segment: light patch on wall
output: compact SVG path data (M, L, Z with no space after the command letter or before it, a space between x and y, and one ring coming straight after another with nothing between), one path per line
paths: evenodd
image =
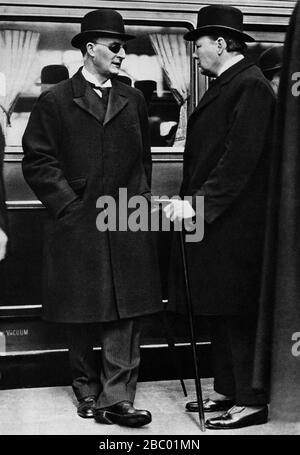
M4 333L0 331L0 353L5 353L6 351L6 337Z
M6 97L6 79L4 73L0 72L0 96L4 97L5 95Z

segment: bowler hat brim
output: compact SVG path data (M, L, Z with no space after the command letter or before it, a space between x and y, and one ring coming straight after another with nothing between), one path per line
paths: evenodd
M271 67L265 68L266 69L262 68L261 69L261 70L264 74L275 72L281 69L282 68L282 64L276 64Z
M206 25L196 29L189 32L184 35L184 39L188 41L195 41L201 36L223 32L227 32L238 39L244 42L253 42L256 40L249 35L237 29L231 27L215 25Z
M80 48L84 42L88 42L86 41L93 38L98 35L101 36L107 37L118 38L124 41L127 41L135 38L136 37L132 35L119 33L111 31L101 30L90 30L79 33L75 36L71 41L72 46L76 48Z

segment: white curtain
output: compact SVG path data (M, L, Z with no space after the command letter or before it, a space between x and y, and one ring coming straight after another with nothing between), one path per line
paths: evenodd
M162 96L163 88L163 71L160 63L156 55L144 55L128 54L122 65L122 69L126 75L128 75L133 81L148 80L154 80L157 84L156 92L158 96Z
M176 100L180 106L180 116L174 145L184 145L186 132L187 120L187 102L190 92L190 63L188 53L188 47L186 42L183 38L183 34L150 34L151 42L166 76L170 88L173 93Z
M27 30L0 30L0 72L4 74L6 87L4 96L0 96L0 121L4 132L6 132L6 127L9 122L16 102L21 92L25 90L33 81L35 74L32 74L33 63L36 55L39 38L39 33Z

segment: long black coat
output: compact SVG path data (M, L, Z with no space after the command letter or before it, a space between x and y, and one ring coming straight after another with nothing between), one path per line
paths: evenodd
M155 240L150 232L99 232L96 226L96 219L102 209L96 207L96 200L103 195L118 197L119 188L127 188L128 197L135 195L150 196L151 158L149 141L147 112L143 96L140 92L117 81L113 81L105 117L103 123L104 112L98 97L79 71L72 79L63 82L42 94L33 110L23 138L24 157L23 168L25 179L50 213L46 224L44 254L44 317L48 320L60 322L100 322L143 315L159 311L162 305Z
M281 421L300 423L300 413L299 387L300 381L300 285L300 221L300 96L299 83L300 53L300 5L298 1L290 21L285 41L276 119L276 152L273 157L269 204L268 230L264 268L264 277L261 298L261 308L259 313L257 346L254 381L254 386L258 388L270 388L270 404L271 418Z
M269 139L275 99L269 84L257 66L244 59L227 70L213 83L189 118L184 159L183 181L181 191L182 195L196 196L200 195L204 196L205 228L204 239L198 243L186 243L193 301L196 313L210 315L244 315L256 312L259 294L264 233L266 213L266 196L270 154ZM176 235L171 260L169 310L181 311L184 299L181 264L178 251Z

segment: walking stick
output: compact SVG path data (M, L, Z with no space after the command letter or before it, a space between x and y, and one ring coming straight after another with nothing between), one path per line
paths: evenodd
M199 421L200 425L200 429L203 433L205 430L205 423L202 394L201 384L199 374L197 357L196 346L196 340L194 330L194 320L192 303L190 287L188 271L187 263L187 259L184 238L184 233L183 228L179 231L180 237L180 246L181 252L184 277L188 315L190 332L190 336L192 349L194 366L196 391L198 406Z

